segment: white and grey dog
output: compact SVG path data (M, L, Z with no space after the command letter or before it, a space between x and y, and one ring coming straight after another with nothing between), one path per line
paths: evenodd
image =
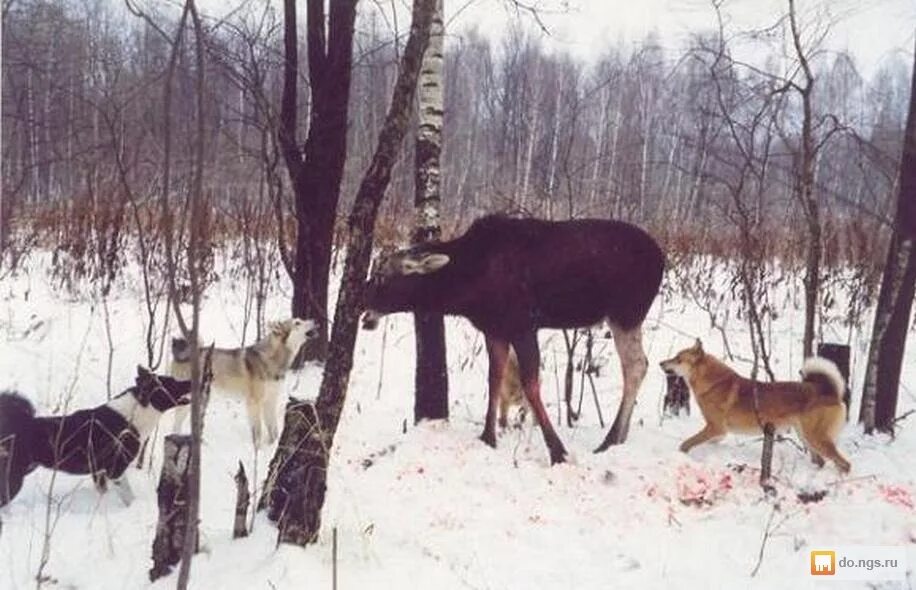
M293 319L270 323L267 335L253 345L237 348L214 348L212 359L213 386L216 390L240 397L245 401L254 445L259 446L262 440L262 421L268 432L268 444L273 443L278 437L277 407L282 382L294 358L303 344L319 335L317 324L313 320ZM191 347L185 338L174 338L172 342L172 361L170 370L173 377L185 379L190 378L190 363ZM190 410L183 407L175 411L174 432L180 432Z

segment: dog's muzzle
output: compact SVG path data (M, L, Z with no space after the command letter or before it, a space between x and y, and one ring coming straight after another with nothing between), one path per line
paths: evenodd
M671 369L665 366L665 363L660 363L659 365L662 371L668 376L676 376L676 373Z
M378 327L382 314L373 310L367 310L364 314L362 320L362 325L363 329L368 330L374 330Z

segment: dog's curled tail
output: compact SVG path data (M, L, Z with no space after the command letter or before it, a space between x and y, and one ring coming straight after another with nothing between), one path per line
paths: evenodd
M191 350L187 340L182 337L173 337L171 347L173 360L177 362L190 362L190 358Z
M15 392L5 391L0 394L0 441L12 434L18 432L29 421L35 417L35 409L29 400Z
M828 396L833 397L842 402L846 387L845 382L836 364L827 358L819 357L811 357L805 360L801 372L803 381L815 384L821 393Z

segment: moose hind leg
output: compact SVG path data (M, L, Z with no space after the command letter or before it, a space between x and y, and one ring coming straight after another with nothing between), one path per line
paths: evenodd
M611 446L625 442L633 409L635 405L638 392L647 372L648 362L642 344L642 324L630 329L624 329L612 322L610 326L613 334L616 349L620 358L623 380L623 393L617 415L609 432L604 440L594 452L602 452Z
M552 464L565 462L567 455L567 451L554 429L541 399L539 373L540 365L539 351L536 333L531 331L513 342L519 362L520 377L527 401L541 429L546 444L548 448Z
M496 448L496 422L501 384L507 368L509 353L509 344L506 340L486 336L486 344L489 360L489 374L488 381L489 389L488 406L484 429L480 439L491 447Z

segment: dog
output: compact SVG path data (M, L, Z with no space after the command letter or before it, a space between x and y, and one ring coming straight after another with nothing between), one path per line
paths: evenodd
M514 348L510 347L508 361L499 391L499 426L504 429L508 427L508 414L511 407L518 406L518 426L523 425L529 408L520 377L518 360Z
M63 416L36 417L33 405L19 393L7 392L0 394L0 508L10 502L20 491L25 477L39 466L78 475L90 475L100 493L107 491L107 481L111 480L125 505L129 505L134 497L124 472L138 454L141 445L147 438L163 413L175 407L190 403L191 382L157 375L138 365L135 385L105 404Z
M213 348L212 359L213 387L223 392L242 397L245 401L254 446L260 446L262 438L262 421L267 430L269 444L273 443L278 437L277 407L281 383L294 358L303 344L319 335L316 321L294 318L269 324L268 335L252 345L233 349ZM190 363L191 347L185 338L174 338L172 342L172 360L170 372L173 377L183 379L190 378ZM182 408L175 412L174 432L180 432L188 414L188 408Z
M825 358L809 357L803 364L800 382L757 382L740 376L718 359L704 351L701 341L697 340L695 345L679 352L672 358L661 362L661 368L668 374L676 374L686 379L706 421L705 428L679 445L683 453L706 441L721 439L728 432L753 434L762 432L762 425L771 422L776 429L794 429L810 450L815 463L822 467L825 458L831 460L842 473L849 473L851 463L837 450L835 441L845 422L845 408L842 399L846 384L835 364Z

